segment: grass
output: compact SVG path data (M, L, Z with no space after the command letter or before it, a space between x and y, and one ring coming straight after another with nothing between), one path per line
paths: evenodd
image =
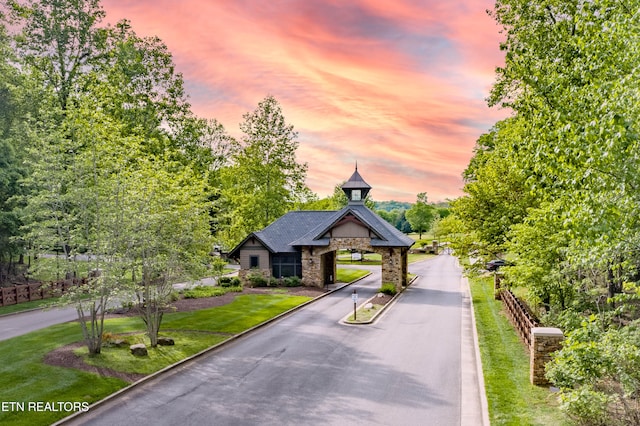
M529 382L529 356L525 346L519 339L514 329L502 310L502 302L494 299L492 277L470 278L470 284L478 334L491 425L568 425L572 423L558 410L556 396L546 388L534 386Z
M337 274L336 278L336 282L350 283L371 273L367 270L354 269L338 268L336 274Z
M34 300L34 301L19 303L20 304L11 305L0 307L0 316L34 309L44 308L54 303L59 299L55 298L47 298L49 299Z
M79 370L50 366L43 363L44 356L55 348L82 340L80 325L76 323L60 324L0 342L0 358L3 362L0 366L0 402L95 402L128 385L122 380L97 375ZM129 354L128 349L104 348L103 353L88 360L97 365L145 374L155 371L180 359L193 354L232 335L246 330L310 299L306 297L280 294L266 295L252 295L240 295L230 304L198 311L165 314L162 326L162 334L174 338L177 346L152 349L148 358L143 361ZM72 413L45 411L0 411L0 424L31 425L44 425L52 423ZM144 327L139 317L127 317L107 320L105 330L113 334L124 335L133 333L132 339L142 339Z
M209 286L196 286L196 287L189 289L184 290L183 293L184 298L202 298L220 296L232 292L242 292L242 287L240 286L229 287Z
M336 264L359 265L363 264L370 265L381 265L382 257L380 254L374 253L366 253L362 255L362 260L352 260L352 257L350 253L346 253L339 252L339 253L336 259Z
M434 254L424 253L409 253L408 256L408 263L412 263L432 258L438 256Z
M128 344L144 343L148 345L148 339L144 333L122 336L127 343L125 347L104 347L99 356L89 357L87 347L82 347L73 351L84 358L85 362L96 367L107 368L129 373L150 374L166 367L227 339L230 335L214 334L208 334L196 331L190 332L181 331L160 333L160 336L174 338L175 346L158 346L154 348L148 347L148 357L135 357L131 355Z
M364 305L357 309L355 319L353 313L347 318L347 322L356 324L361 323L366 323L370 321L375 315L383 309L384 305L373 304L371 308L369 309L364 308Z

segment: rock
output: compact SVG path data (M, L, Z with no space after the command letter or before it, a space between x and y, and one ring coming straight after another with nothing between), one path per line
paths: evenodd
M371 309L373 308L373 304L369 302L370 303L366 303L364 307L366 309Z
M130 350L133 355L138 356L147 356L148 352L145 344L139 343L141 344L135 344L130 346Z
M165 346L170 346L175 345L175 343L173 339L168 337L158 337L157 342L158 345Z
M122 339L116 339L111 342L112 345L119 348L125 347L127 345L127 341Z
M375 296L379 298L386 296L385 295L384 293L383 293L379 293Z

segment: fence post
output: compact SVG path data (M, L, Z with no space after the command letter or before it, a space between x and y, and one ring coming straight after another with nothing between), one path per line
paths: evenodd
M561 344L564 339L563 333L559 328L543 327L533 327L531 331L530 360L530 382L534 385L545 385L550 383L545 376L545 366L551 359L551 354L561 348Z
M494 273L494 300L501 300L501 291L502 291L501 287L502 275L497 273Z

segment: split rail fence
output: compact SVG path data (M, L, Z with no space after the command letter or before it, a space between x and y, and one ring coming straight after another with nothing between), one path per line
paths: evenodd
M45 299L59 296L67 291L72 287L84 280L69 280L61 281L49 284L34 284L16 285L9 287L0 287L0 307L5 306L13 305L26 302Z
M532 344L531 337L531 329L539 326L539 322L530 312L526 305L515 296L509 289L501 288L499 275L495 275L495 285L496 297L502 300L508 316L515 328L522 341L530 348Z

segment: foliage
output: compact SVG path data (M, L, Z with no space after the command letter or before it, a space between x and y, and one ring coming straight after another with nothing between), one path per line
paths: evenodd
M264 287L269 286L271 281L270 277L266 277L262 274L259 272L252 272L247 276L247 280L249 283L251 287Z
M396 286L392 283L383 283L379 291L381 293L388 295L393 296L397 294L397 290Z
M295 154L299 144L296 140L297 134L291 125L286 124L280 105L273 96L267 96L258 106L256 110L243 116L244 120L240 125L243 135L241 141L235 145L231 155L231 165L221 171L222 188L221 193L228 225L222 238L227 246L232 247L248 234L263 228L294 207L297 203L305 200L310 193L305 184L307 165L296 162Z
M287 277L283 278L283 282L284 286L289 287L297 287L302 285L302 281L300 277L296 276L289 276L291 277Z
M208 164L214 158L200 155L205 152L200 132L195 139L184 129L193 121L183 96L181 75L175 73L170 53L158 38L138 38L125 20L109 28L97 27L104 15L99 3L93 0L7 2L11 13L16 70L24 74L25 83L16 89L16 96L33 96L36 105L15 120L23 136L28 172L22 179L24 205L20 212L25 231L24 237L31 245L34 254L60 249L64 256L63 266L67 277L78 276L78 253L83 252L97 273L84 285L62 297L60 301L76 305L90 353L99 354L105 309L110 298L125 290L135 292L153 346L164 310L171 296L171 284L174 277L201 269L209 249Z
M568 333L560 351L555 354L553 362L547 365L547 377L561 389L560 397L563 409L571 416L583 423L612 425L617 424L637 424L640 420L640 409L637 404L640 391L640 330L637 322L621 328L615 327L603 328L601 320L593 315L589 320L582 323L580 327Z
M430 229L432 223L435 217L434 208L427 203L427 193L418 193L416 202L405 214L407 220L411 225L413 232L418 232L420 240L422 237L422 233Z
M565 330L570 336L553 374L563 388L564 407L575 417L595 423L639 422L633 408L638 402L638 394L627 380L636 380L625 366L634 359L637 312L634 308L640 267L640 227L636 216L639 208L640 131L636 119L639 112L638 38L640 34L639 3L602 0L576 2L499 0L491 13L504 32L505 67L499 67L489 102L512 109L512 116L496 124L492 130L478 139L473 157L465 173L465 196L453 202L453 218L442 220L450 229L465 234L452 240L457 252L484 258L508 251L515 264L505 269L506 285L526 287L529 298L547 310L546 319L572 325L598 311L598 327L588 322L577 331ZM607 328L609 319L616 318L617 328ZM623 361L621 353L631 358Z
M224 276L218 280L218 284L222 287L236 287L241 286L240 278L236 277L232 277Z
M411 207L411 203L407 202L403 202L392 200L388 201L376 201L374 204L374 210L378 211L379 210L389 212L407 210Z

